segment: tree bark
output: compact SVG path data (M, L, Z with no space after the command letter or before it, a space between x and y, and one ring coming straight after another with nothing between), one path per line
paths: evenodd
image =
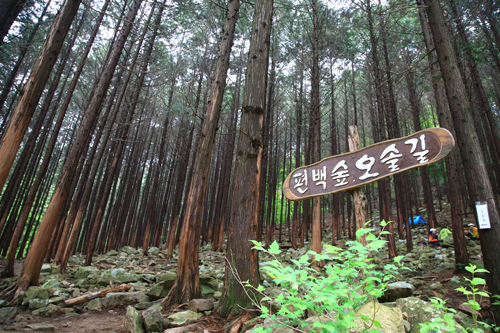
M250 241L257 239L259 208L260 179L262 152L262 135L266 98L267 78L273 9L273 0L257 0L255 4L255 8L247 69L246 81L243 98L240 131L235 169L228 241L227 258L225 273L224 288L219 310L220 314L225 317L231 314L237 314L244 308L253 307L240 282L246 281L256 288L260 281L257 250L253 250Z
M440 4L438 0L424 0L427 10L428 18L435 44L438 60L443 78L454 125L456 130L457 141L461 154L462 162L466 171L466 179L471 199L475 201L486 201L488 205L488 211L491 229L479 229L485 268L490 272L486 276L488 290L495 295L500 294L500 256L500 219L494 195L486 168L486 164L477 139L477 134L473 125L474 120L472 116L472 112L460 74L453 46ZM496 305L491 306L497 322L500 322L500 308Z

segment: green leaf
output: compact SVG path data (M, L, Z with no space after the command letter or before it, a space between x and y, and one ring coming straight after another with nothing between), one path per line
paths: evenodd
M486 283L486 281L484 279L476 277L474 277L471 282L472 285L482 285Z
M280 254L281 252L280 247L279 249L279 244L276 242L278 241L274 241L269 248L269 253L276 255Z
M371 228L361 228L356 231L356 237L358 240L361 236L365 236L364 235L369 233L370 231L371 233Z

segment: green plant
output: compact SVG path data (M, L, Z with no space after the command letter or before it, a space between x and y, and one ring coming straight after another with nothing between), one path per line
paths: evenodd
M360 306L373 299L383 295L386 285L398 267L392 263L385 266L383 271L376 270L376 265L372 263L371 252L380 251L386 242L370 233L371 229L363 228L356 232L357 239L366 234L368 245L364 246L357 241L350 241L346 243L348 251L335 246L325 245L324 251L320 254L310 251L296 260L292 260L292 265L288 266L279 261L277 257L281 252L276 241L267 249L263 248L260 242L253 241L255 249L266 253L271 256L272 260L266 262L262 268L271 276L276 284L283 292L273 299L264 294L265 289L262 285L254 289L263 296L260 302L254 301L256 306L261 310L261 318L270 318L274 320L277 326L293 327L295 331L304 332L303 328L312 324L304 320L305 312L319 319L311 325L325 332L348 332L352 327L360 325L363 321L369 323L364 331L369 332L382 332L374 328L380 327L380 323L370 318L357 315L356 311ZM318 261L323 260L326 264L323 270L319 272L311 267L311 258ZM253 332L268 332L273 329L258 327ZM398 264L402 257L398 257L394 259ZM381 235L388 232L382 231Z
M470 306L475 326L468 328L469 330L462 328L462 332L468 332L481 333L486 332L485 329L491 329L496 332L500 331L500 327L496 327L478 320L478 312L481 308L480 304L483 297L490 297L484 290L480 290L479 285L485 285L485 280L474 275L478 273L489 273L488 271L482 268L478 268L476 265L471 264L464 268L472 274L472 279L464 278L470 285L467 287L462 286L454 290L459 291L467 297L467 301L462 304ZM442 329L446 329L449 332L456 332L455 326L453 318L456 311L445 307L445 301L439 298L432 298L431 302L437 309L443 313L443 318L438 318L433 322L421 323L420 333L426 333L435 331L438 332Z
M453 318L456 312L456 310L449 308L445 306L446 301L441 299L442 298L434 297L430 299L431 304L438 310L442 313L442 318L436 318L435 321L431 322L420 323L421 327L420 329L420 333L437 332L456 332L455 327L455 322ZM462 330L466 333L466 329Z

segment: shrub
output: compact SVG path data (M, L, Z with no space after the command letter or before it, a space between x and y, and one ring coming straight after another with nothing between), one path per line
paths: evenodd
M349 332L349 328L355 327L356 310L362 305L383 295L386 285L398 268L401 256L394 259L396 264L386 264L383 271L376 270L370 254L381 250L386 241L376 237L371 233L371 229L362 228L356 232L357 239L365 234L368 242L367 247L356 241L350 241L346 243L348 250L326 244L324 250L321 254L310 251L296 260L292 260L292 266L287 266L280 262L276 256L281 253L279 246L275 241L268 249L263 248L261 243L254 241L254 249L267 253L273 258L261 268L271 276L276 285L284 291L273 299L264 294L265 289L262 285L254 289L264 296L260 302L254 301L256 306L261 310L261 318L270 318L274 320L275 326L290 327L300 332L306 326L311 324L304 319L306 312L309 317L314 316L319 320L312 323L312 327L318 327L317 331L330 332ZM362 316L364 320L368 320L372 324L366 328L367 332L381 332L374 329L381 326L378 322ZM324 268L319 272L310 266L313 260L326 262ZM270 332L272 328L266 328L256 327L253 332ZM274 312L270 310L273 303L278 310Z

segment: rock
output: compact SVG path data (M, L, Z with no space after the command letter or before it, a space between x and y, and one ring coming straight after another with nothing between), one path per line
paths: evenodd
M57 312L58 308L58 307L52 304L49 304L48 306L41 308L38 309L32 312L34 316L35 315L38 316L42 316L46 317L54 315Z
M140 253L139 250L136 249L132 247L128 246L124 246L121 250L123 252L127 254L128 255L136 255Z
M97 299L93 299L86 303L84 307L87 310L101 310L102 308L102 302L100 298L95 298Z
M214 304L213 300L209 299L193 299L189 301L188 308L190 310L196 312L210 311L214 308Z
M172 287L175 281L176 280L164 280L162 281L152 286L152 287L147 293L151 300L156 300L162 298L164 298L168 293Z
M2 307L4 308L0 308L0 322L6 322L13 321L16 317L18 313L18 308L14 307Z
M165 281L167 280L172 281L172 286L174 281L175 283L176 277L176 273L174 272L165 272L164 274L160 274L156 275L156 281L158 282Z
M463 284L459 276L454 276L450 279L449 284L452 286L456 288L457 288L463 285Z
M396 282L388 284L383 296L379 298L379 302L391 302L395 301L400 298L408 297L412 295L414 288L414 286L408 283L400 281L402 282Z
M74 278L77 279L85 279L92 275L98 274L99 272L98 268L93 266L79 266L75 273L74 274Z
M49 264L43 264L40 272L43 273L51 273L52 271L52 266Z
M144 328L143 320L141 315L134 307L130 306L128 306L126 312L124 323L124 329L126 333L146 333L146 330Z
M409 333L419 333L421 327L420 323L429 322L433 322L437 318L442 318L442 313L431 304L414 297L410 297L396 300L397 307L408 314L408 321L411 326ZM462 327L462 326L457 323L456 322L455 327L456 331L460 332Z
M448 235L450 236L447 236L442 239L444 241L439 245L444 248L452 248L454 247L454 243L452 235Z
M64 298L60 296L56 297L49 299L49 303L52 304L59 305L63 303L64 303Z
M35 310L38 309L48 306L49 302L49 299L40 299L37 298L29 300L29 309Z
M263 323L263 319L259 317L256 317L244 322L241 327L240 332L247 332L247 331L252 329L255 326L259 324Z
M167 326L167 322L163 317L161 313L162 308L161 304L155 304L148 309L143 311L142 315L145 327L148 332L160 332L164 330Z
M161 250L157 247L152 247L148 249L148 253L151 255L158 255L160 251Z
M107 294L106 297L102 298L102 306L106 307L114 305L130 305L135 304L141 302L147 302L149 299L147 295L140 291L138 292L111 293Z
M62 286L60 282L58 280L54 279L50 279L42 285L43 288L48 289L60 289Z
M429 285L429 287L432 291L433 290L442 295L446 294L446 290L443 285L439 282L436 282Z
M26 326L29 328L33 330L33 331L37 331L54 332L56 328L54 325L53 325L42 323L35 323L37 324L33 324Z
M201 296L205 298L212 298L215 292L215 290L211 287L207 285L203 284L200 285L201 292Z
M404 332L404 324L401 310L398 308L389 308L379 303L369 302L359 308L356 312L357 316L355 320L355 330L352 332L364 332L366 328L372 326L372 321L363 320L360 316L361 315L365 316L380 323L381 327L377 329L385 333L400 333Z
M116 256L120 253L119 252L115 250L111 250L109 251L104 255L109 256Z
M316 317L310 317L305 320L307 324L307 326L303 326L301 329L306 332L318 332L318 333L322 332L322 329L318 327L313 327L314 323L317 322L327 323L327 322L332 320L332 318L325 316L318 316L320 317L314 316ZM266 320L264 323L265 327L267 325Z
M25 293L25 297L23 301L22 305L28 304L31 299L48 299L49 295L48 291L44 288L37 286L31 286Z
M122 268L116 268L109 270L105 271L97 280L98 284L104 286L108 286L112 282L116 282L120 284L132 282L137 282L142 280L141 276L137 274L133 273L127 272Z
M190 310L180 312L173 314L168 317L168 327L178 327L187 325L203 317L203 314L197 313Z
M464 313L460 312L462 311L457 311L454 316L454 320L462 326L472 328L470 327L475 327L475 324L474 319ZM480 325L477 326L481 327Z

